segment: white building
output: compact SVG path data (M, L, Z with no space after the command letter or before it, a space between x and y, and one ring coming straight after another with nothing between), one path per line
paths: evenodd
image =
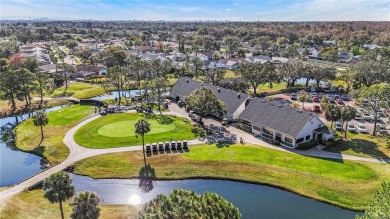
M318 117L315 113L295 109L295 108L282 104L276 101L268 101L258 98L254 98L243 111L239 117L241 123L254 133L262 137L266 140L272 140L280 142L280 144L287 147L296 148L301 143L307 142L314 139L323 140L328 140L333 138L334 131L328 128Z

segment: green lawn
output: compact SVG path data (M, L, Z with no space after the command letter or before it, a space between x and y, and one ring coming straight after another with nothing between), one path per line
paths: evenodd
M367 134L363 134L359 133L357 134L348 132L347 135L348 139L343 141L342 143L336 146L329 149L328 150L332 152L347 154L357 156L367 157L386 158L390 158L390 139L385 137L378 136L374 136ZM341 135L344 136L344 133Z
M127 113L120 114L115 114L102 117L87 124L80 128L75 134L74 138L77 143L83 146L93 148L104 148L117 147L141 145L142 143L141 137L135 135L135 130L134 125L139 119L143 118L143 114ZM172 138L175 140L189 140L194 139L194 135L192 132L192 127L180 117L175 118L173 117L168 117L173 119L173 123L169 124L160 124L154 119L149 119L151 126L151 132L145 135L145 142L150 143L168 141ZM161 116L156 116L157 118Z
M285 82L281 82L283 83L274 83L272 84L272 88L269 87L269 83L263 84L259 86L258 85L257 92L257 93L268 92L274 92L279 91L283 89L286 89L287 87L287 86Z
M94 108L91 106L74 105L66 108L48 113L49 120L49 124L43 128L45 137L40 147L38 147L41 137L40 128L33 125L32 119L29 119L19 124L16 128L16 146L23 151L29 151L35 153L48 159L50 163L60 162L66 159L69 153L69 150L67 146L63 144L62 140L66 132L84 118L94 113Z
M81 99L95 97L93 96L98 96L104 94L105 92L104 88L99 85L94 84L82 83L70 83L67 90L65 96L70 96ZM58 88L53 92L52 96L63 96L65 90L65 86L61 86L63 87Z
M59 207L58 203L50 203L48 199L44 198L44 194L42 190L38 189L34 189L34 190L22 192L6 200L0 207L0 217L3 218L21 219L34 218L61 218ZM99 218L131 218L135 216L138 212L142 206L122 205L99 205L100 210L101 209ZM71 206L69 204L71 199L63 204L64 215L66 219L70 217L72 210Z
M271 185L284 188L302 195L348 208L361 210L365 208L376 190L380 189L381 181L390 180L390 165L322 159L315 158L277 151L257 146L247 145L233 145L222 147L212 145L204 145L190 146L190 152L153 155L147 158L147 162L154 168L157 179L214 178L229 179ZM127 178L138 177L139 171L143 164L142 152L137 151L102 155L85 159L74 164L76 174L88 175L94 178Z
M225 78L237 78L236 74L232 71L230 70L225 70Z

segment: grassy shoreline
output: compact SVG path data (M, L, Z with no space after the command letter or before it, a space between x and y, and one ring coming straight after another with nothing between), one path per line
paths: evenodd
M44 192L40 189L36 189L28 191L24 191L8 199L1 203L0 208L0 212L1 218L60 218L60 211L57 203L50 203L44 196ZM100 218L131 218L135 216L141 208L143 206L121 205L98 205L101 210L100 214ZM72 210L71 206L67 202L63 204L65 218L70 218Z
M93 114L93 107L87 106L74 105L48 113L49 120L49 124L43 128L45 137L40 146L38 146L41 138L40 128L33 125L33 122L31 118L20 123L15 129L16 135L15 143L17 148L22 151L35 154L44 158L49 161L52 165L65 160L69 154L69 149L62 141L63 138L67 131L77 124L81 120L86 117Z
M196 149L198 146L190 147L190 153L170 155L159 155L150 157L146 160L155 169L156 175L155 179L160 180L203 179L219 179L271 186L288 191L306 197L350 210L362 211L371 199L375 191L380 188L380 183L385 180L390 180L390 170L389 165L381 164L372 164L360 162L352 162L346 161L342 163L315 158L311 158L298 155L292 155L255 146L247 146L255 148L260 153L266 154L271 153L271 157L281 160L285 160L284 156L291 159L286 161L296 162L296 160L301 158L318 165L328 164L330 168L328 173L332 173L333 167L338 165L343 167L348 166L355 177L336 176L339 174L343 174L336 171L333 176L329 175L322 175L323 171L319 166L315 171L309 172L292 167L274 166L268 162L274 162L270 159L264 164L254 161L238 162L240 161L207 160L192 159L185 156L189 156L202 154ZM96 156L74 163L74 174L85 175L96 179L103 178L118 178L122 179L133 178L139 178L139 169L143 164L142 153L136 152L126 152ZM205 147L214 151L221 150L214 145L205 145L199 147ZM367 178L366 173L371 172L375 173L371 177ZM230 148L225 149L228 154L231 152ZM366 171L355 171L362 169ZM241 147L237 145L232 147Z

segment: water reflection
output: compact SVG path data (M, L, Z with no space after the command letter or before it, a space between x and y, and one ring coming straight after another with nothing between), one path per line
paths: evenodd
M32 117L35 113L28 113L23 115L10 117L1 118L0 121L1 126L0 129L0 186L8 186L13 185L49 167L49 163L44 159L36 155L24 152L18 150L15 144L15 133L14 129L18 123L22 121ZM63 105L47 109L44 111L48 112L61 109L70 105ZM44 148L36 148L36 152L44 150Z
M150 164L147 164L147 166L141 167L140 171L139 172L139 179L140 177L139 184L139 188L140 188L142 192L147 193L153 190L153 179L155 179L155 172L154 168L152 168Z
M337 218L352 219L359 213L342 209L293 194L289 192L265 186L236 182L217 180L193 180L171 181L153 181L153 190L145 194L139 186L139 180L135 179L93 179L85 176L73 175L73 184L77 192L87 190L95 192L100 196L103 204L134 204L138 203L143 204L153 199L159 194L169 195L175 188L181 188L194 191L199 194L203 194L206 192L214 192L231 202L239 208L244 218L262 218L273 219L271 218L310 219L314 218L319 219Z

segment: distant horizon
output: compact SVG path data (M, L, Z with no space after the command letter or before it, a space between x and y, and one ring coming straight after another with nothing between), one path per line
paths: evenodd
M0 3L1 12L0 20L28 20L44 18L46 17L51 20L65 21L74 20L115 21L131 21L135 20L144 21L164 21L189 22L197 20L209 21L254 22L305 22L360 21L390 21L390 2L386 0L278 0L263 0L259 1L251 0L197 0L189 0L185 1L175 0L168 1L156 0L69 0L65 1L55 0L2 0Z

